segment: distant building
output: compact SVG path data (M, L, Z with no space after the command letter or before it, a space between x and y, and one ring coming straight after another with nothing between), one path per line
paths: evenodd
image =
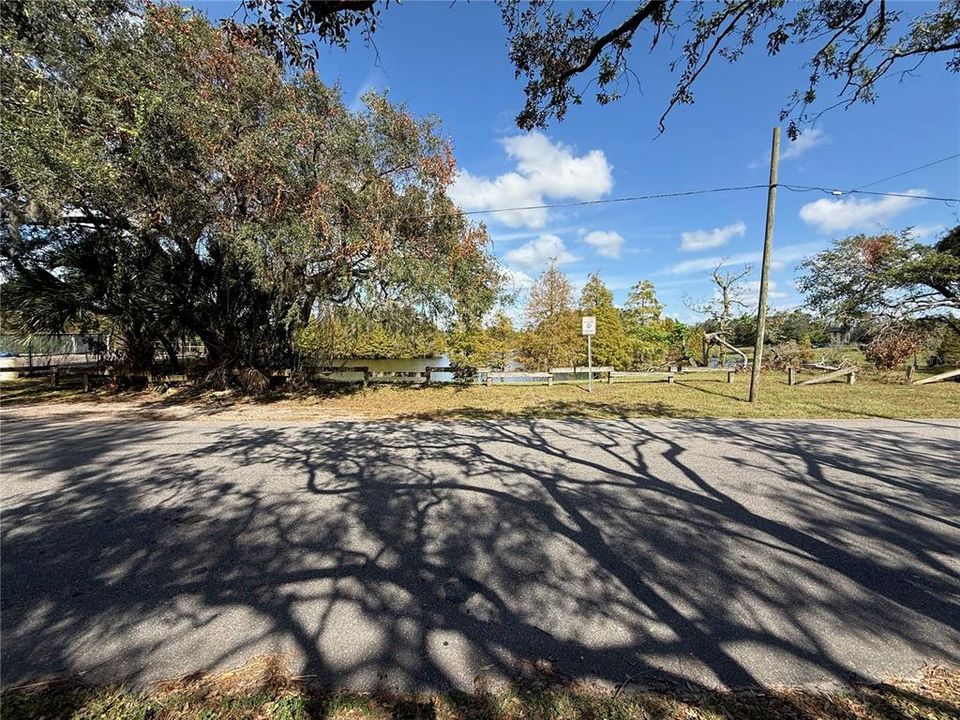
M830 338L830 342L832 346L842 346L850 343L850 328L842 325L832 325L827 327L827 332Z

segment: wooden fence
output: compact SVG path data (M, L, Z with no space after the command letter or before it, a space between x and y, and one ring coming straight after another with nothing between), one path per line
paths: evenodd
M375 382L390 382L397 380L420 381L424 384L432 383L436 374L462 374L467 380L453 380L453 382L475 382L476 369L447 366L427 366L421 371L391 371L373 370L368 366L320 366L298 371L290 369L279 370L268 373L270 379L288 382L297 377L313 379L329 378L334 375L358 375L358 378L338 379L337 382L354 382L366 387ZM86 392L97 382L109 379L121 379L128 382L152 385L173 385L187 383L203 374L195 371L190 375L179 373L164 374L147 372L133 373L126 372L112 373L90 367L67 366L63 367L47 365L21 370L19 374L24 377L49 376L52 387L58 387L62 378L71 376L80 377ZM228 373L234 377L240 372L235 370Z
M404 381L408 384L431 384L437 374L452 374L455 378L452 382L462 384L506 384L539 383L551 386L565 376L587 376L590 372L585 368L552 368L546 372L511 371L506 373L488 368L473 368L449 366L428 366L420 371L391 371L373 370L368 366L320 366L298 371L287 369L269 373L270 380L286 382L299 378L316 380L338 375L355 375L355 378L338 378L337 382L357 383L366 389L370 384ZM65 366L46 365L18 369L21 377L49 376L52 387L58 387L64 377L79 377L86 392L94 385L107 379L120 379L134 384L163 385L186 384L203 374L195 371L190 375L183 373L111 373L88 366ZM666 371L617 371L608 366L594 367L593 374L611 385L615 379L661 380L669 384L685 374L712 372L726 373L726 383L732 384L737 371L726 368L674 367ZM798 383L796 369L787 368L787 383L792 386L808 386L822 383L844 381L850 385L855 384L859 368L844 368L826 372ZM960 367L936 375L912 381L912 373L908 373L907 382L913 386L960 379Z
M855 384L857 375L859 368L853 367L841 368L833 370L798 383L796 377L796 370L792 367L787 367L788 385L795 386L806 386L823 383L839 381L844 381L849 385Z

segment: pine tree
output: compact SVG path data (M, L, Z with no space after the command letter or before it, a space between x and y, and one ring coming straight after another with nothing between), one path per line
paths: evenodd
M631 361L630 347L619 312L613 303L613 294L602 281L598 275L594 273L589 278L581 293L580 308L584 315L592 315L596 317L596 334L592 342L593 364L600 366L612 366L617 369L625 369ZM583 361L587 360L585 349L581 353Z
M642 280L633 286L628 296L624 309L624 313L629 325L648 325L660 321L663 308L656 295L655 287L650 280Z
M520 350L523 363L529 368L545 370L555 366L572 365L578 356L580 342L578 317L573 307L573 291L569 280L557 267L556 261L552 260L547 268L537 279L530 291L523 315L525 331Z
M486 329L490 344L488 359L490 365L505 370L508 364L514 349L517 334L514 328L512 320L504 312L498 312Z
M630 348L631 359L629 364L632 369L644 369L661 365L665 362L669 352L671 334L665 324L666 320L662 316L663 306L657 297L655 287L650 280L642 280L634 285L628 295L622 314L625 330Z

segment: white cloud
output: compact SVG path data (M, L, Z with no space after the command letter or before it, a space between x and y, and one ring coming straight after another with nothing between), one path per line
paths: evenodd
M756 300L759 296L760 280L755 280L744 283L742 290L743 295L748 298L752 298L752 302L756 303ZM778 284L774 281L768 281L768 299L783 299L789 297L789 293L784 292L777 290Z
M475 176L464 170L458 173L449 191L450 197L465 210L484 210L542 205L552 201L574 200L579 201L595 200L610 192L613 184L611 169L602 150L594 150L577 157L569 147L552 142L546 135L536 132L505 138L501 141L508 157L516 163L516 170L493 178ZM546 207L495 213L491 217L511 227L543 228L548 216Z
M666 268L664 272L672 274L688 274L712 270L722 263L729 266L733 266L751 263L759 263L762 257L760 250L751 252L741 253L726 257L720 256L705 257L682 262ZM782 269L785 263L802 259L822 249L823 243L803 243L801 244L787 245L777 248L775 244L770 264L772 269Z
M459 171L448 193L452 200L463 209L469 211L536 206L545 204L545 198L528 179L516 173L501 175L493 180L473 176L465 171ZM490 215L491 219L497 220L510 227L544 228L547 220L547 208L531 208L498 212Z
M350 111L355 113L365 108L365 104L362 98L370 91L385 92L386 83L387 77L381 68L374 68L367 74L362 83L353 96L348 106Z
M815 147L830 142L828 137L821 129L816 128L803 132L795 141L786 140L785 144L781 145L782 150L780 156L780 161L789 161L798 157ZM752 169L769 166L770 159L768 150L749 163L748 167Z
M684 251L698 251L723 245L735 236L744 237L746 230L746 225L741 221L722 227L709 230L701 230L689 231L681 233L681 244L679 250Z
M598 254L605 257L616 259L620 258L622 249L624 242L624 238L616 232L612 231L592 231L584 236L583 241L595 248Z
M516 292L524 291L533 285L533 278L528 274L520 270L506 267L502 269L506 279L506 284L509 290Z
M943 224L933 224L924 226L920 225L911 227L908 232L914 240L921 241L929 239L931 240L940 235L943 231L947 229L947 226Z
M686 274L703 271L712 270L722 263L732 265L753 262L760 257L760 253L746 253L744 254L736 255L726 258L719 256L706 257L678 263L668 268L666 271L672 274Z
M560 264L573 262L579 259L568 251L563 241L559 236L551 234L543 234L535 239L517 248L506 253L504 257L509 262L527 269L538 269L545 265L549 260L554 259Z
M788 141L786 148L782 152L780 156L780 160L787 161L796 158L813 148L826 142L827 138L821 129L814 128L804 132L793 141Z
M911 197L901 197L884 197L877 199L860 199L853 197L845 199L831 199L823 198L802 206L799 215L804 222L815 227L820 233L828 233L858 228L862 229L881 224L898 214L922 201ZM903 195L922 195L926 191L918 189L905 190Z
M502 246L515 244L533 239L542 234L547 233L561 235L568 234L578 231L577 227L573 226L557 226L536 230L523 229L515 230L503 230L502 228L489 230L489 236L494 243Z

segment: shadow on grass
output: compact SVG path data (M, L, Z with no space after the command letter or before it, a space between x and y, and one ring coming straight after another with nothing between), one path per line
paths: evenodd
M208 413L244 405L267 406L281 402L319 402L362 394L365 390L357 383L335 382L316 382L309 385L287 389L272 388L260 393L244 393L236 389L221 392L194 385L177 386L174 392L168 392L167 386L147 387L119 387L112 385L101 385L88 392L83 391L82 379L75 376L64 376L58 388L52 387L46 378L13 381L0 384L0 403L8 408L57 403L91 403L107 405L120 402L137 402L142 410L188 407L197 408Z
M7 720L64 720L75 717L97 717L103 720L125 720L132 717L206 717L230 720L253 717L292 720L419 720L596 720L628 720L639 717L648 720L681 720L718 717L752 720L935 720L960 714L960 675L954 667L928 667L919 681L898 681L823 691L789 688L748 691L688 690L609 691L587 685L559 682L549 676L490 689L481 685L472 692L454 691L411 694L380 687L370 692L330 691L314 683L293 677L289 671L258 675L260 659L243 668L221 676L197 675L163 684L138 694L116 686L94 686L75 681L5 691L0 698L0 709Z
M723 398L723 399L743 403L748 402L746 398L739 397L735 395L717 391L691 384L691 381L681 381L677 380L674 384L678 386L694 390L706 394ZM730 386L731 388L737 386Z
M0 384L0 404L9 407L78 402L108 404L120 402L136 402L143 411L183 407L196 408L208 414L243 406L270 406L281 402L315 404L330 400L362 396L386 388L401 392L417 393L442 388L455 396L479 387L477 384L436 382L430 384L419 382L379 382L365 388L357 382L315 380L291 387L272 387L260 393L245 393L236 388L226 391L219 391L192 384L173 387L174 392L169 392L167 386L147 387L118 387L111 385L101 385L88 392L83 392L82 380L76 376L64 376L58 388L53 388L47 378L23 379Z

